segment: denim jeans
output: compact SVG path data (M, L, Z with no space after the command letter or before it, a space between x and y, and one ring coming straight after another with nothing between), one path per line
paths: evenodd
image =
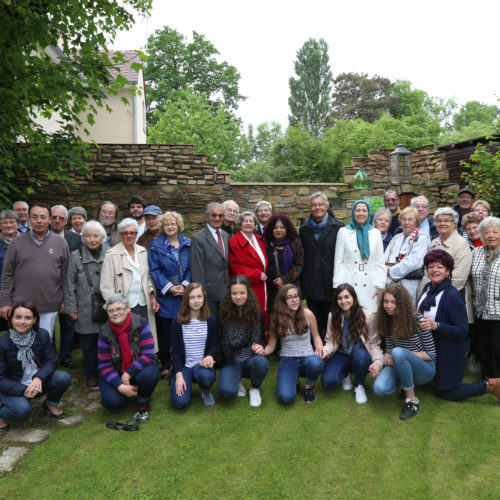
M266 357L254 354L251 357L244 361L223 366L220 372L218 383L218 391L221 397L226 400L230 400L236 396L241 378L250 378L252 388L259 388L268 372L269 367L269 363Z
M371 357L366 348L362 347L354 350L352 355L341 353L336 353L326 361L323 369L322 378L322 385L326 388L334 388L340 385L345 377L351 372L354 374L354 386L363 385L371 362Z
M79 340L81 348L82 348L83 356L84 369L87 379L94 378L98 377L97 358L97 351L98 333L93 334L79 334Z
M136 385L138 389L137 404L148 404L152 394L159 380L159 373L157 364L153 361L151 365L142 369L135 378L131 379L131 384ZM111 385L107 383L103 377L99 375L99 386L101 393L101 403L105 408L112 409L116 409L124 406L128 398L121 393Z
M214 382L216 377L214 369L205 368L195 364L195 366L190 368L185 366L181 370L186 386L183 396L177 396L175 388L175 377L172 377L170 386L171 402L174 407L178 409L184 409L189 403L191 398L192 382L198 383L201 389L210 389Z
M72 357L71 352L72 342L74 334L74 320L67 314L61 314L60 312L59 316L60 334L60 338L59 359L61 363L70 362L72 361Z
M1 401L0 414L0 421L14 421L22 419L31 413L32 409L31 399L21 396L4 396ZM54 406L58 405L64 393L71 383L71 376L67 371L56 370L48 380L42 386L43 392L47 393L46 399L47 403Z
M432 380L435 374L435 362L431 360L425 361L412 352L400 347L397 347L392 350L392 358L394 366L386 366L375 380L373 388L375 394L382 397L387 396L393 393L401 387L404 390L412 390L415 384L422 385Z
M289 404L293 402L296 396L296 385L298 377L305 377L307 384L313 385L316 381L320 374L323 366L323 362L319 356L315 355L311 355L306 357L281 357L278 370L277 383L277 392L279 401L284 404Z
M487 391L487 380L477 382L473 383L462 383L457 386L450 389L444 390L436 390L436 395L441 398L450 401L462 401L470 397L480 396L485 394Z

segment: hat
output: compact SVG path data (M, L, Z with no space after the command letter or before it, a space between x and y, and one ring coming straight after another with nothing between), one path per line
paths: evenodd
M162 214L162 213L161 209L157 206L153 205L149 205L151 206L147 206L144 211L144 215L158 215Z
M74 207L72 207L68 212L68 219L71 221L72 216L75 215L81 215L86 221L87 219L87 214L86 210L82 207L78 206Z
M458 192L458 196L462 194L462 193L466 193L470 194L474 199L475 197L475 192L470 189L466 187L464 187Z

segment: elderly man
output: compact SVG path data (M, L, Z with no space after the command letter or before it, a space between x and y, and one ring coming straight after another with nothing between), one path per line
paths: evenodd
M310 196L309 201L310 214L300 228L300 235L304 249L304 265L301 276L301 287L302 297L306 299L308 306L315 315L318 325L320 336L324 338L326 331L328 315L330 310L332 295L332 281L337 233L344 224L328 215L327 210L329 206L327 196L319 191Z
M272 206L268 201L262 200L256 203L255 209L255 213L257 217L258 221L258 227L255 232L261 236L263 236L263 231L265 226L271 217L272 215Z
M17 214L18 220L18 232L23 233L29 231L29 224L28 220L29 210L29 205L24 201L16 201L13 205L13 211Z
M97 219L102 225L106 231L107 236L104 242L111 247L121 242L119 231L117 230L118 208L116 204L109 200L105 200L99 204L96 217Z
M146 228L145 222L144 211L146 206L146 202L144 198L138 195L134 195L128 202L127 206L131 217L135 219L138 225L138 232L136 240L137 243L138 238L143 234Z
M14 239L9 246L4 262L1 285L0 313L5 319L9 318L13 306L17 301L26 300L35 303L40 313L40 327L46 329L52 338L58 312L62 309L63 295L69 257L68 245L64 239L55 235L49 230L50 218L50 207L43 203L36 203L30 208L29 219L32 229L28 232Z
M144 214L146 229L145 231L137 241L137 244L147 249L152 241L159 235L161 231L160 224L160 217L162 213L161 209L158 206L153 205L147 206L144 211Z
M420 195L411 199L410 204L412 206L417 210L421 222L418 228L419 231L427 235L430 241L431 241L439 236L436 227L434 220L430 215L430 204L428 200L425 196ZM401 230L397 231L401 233Z
M207 223L203 229L192 236L190 257L192 282L200 282L204 287L208 296L208 304L212 315L217 316L219 304L226 291L229 281L229 236L225 231L221 231L222 222L224 217L224 207L221 203L212 202L207 205L205 212Z
M227 232L230 236L234 236L236 232L235 221L239 214L239 206L235 201L231 200L227 200L223 202L224 212L224 218L222 228L223 231Z
M466 187L459 190L457 198L458 204L452 208L457 212L459 217L457 227L461 226L462 217L472 211L472 206L475 200L475 192Z
M11 210L4 210L0 212L0 282L1 279L3 264L8 248L12 240L20 234L18 230L18 217L15 211ZM4 318L0 317L0 331L5 331L8 327L7 322Z
M394 236L400 227L398 218L401 210L400 207L400 199L398 193L392 188L387 190L384 194L384 206L391 211L391 223L389 227L388 232Z

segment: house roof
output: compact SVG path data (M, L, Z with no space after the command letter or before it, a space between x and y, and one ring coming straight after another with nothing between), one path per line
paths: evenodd
M113 65L120 69L120 74L126 78L130 83L135 84L139 84L139 73L131 68L132 63L142 63L142 62L137 52L132 50L109 50L110 60L112 55L119 52L119 53L123 54L125 62L117 63ZM111 67L110 72L114 78L118 75L118 71Z

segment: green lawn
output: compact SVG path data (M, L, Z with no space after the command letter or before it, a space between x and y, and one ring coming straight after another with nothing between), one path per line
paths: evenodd
M221 402L215 390L217 405L205 409L196 387L191 407L183 411L174 411L168 400L168 385L163 380L154 393L151 419L137 432L112 431L106 428L105 421L130 419L136 409L132 403L124 411L112 413L101 408L78 427L58 430L20 462L15 471L3 476L0 482L0 498L74 499L237 498L486 498L500 498L500 409L491 395L461 403L452 403L436 399L428 386L418 390L422 407L421 414L409 422L399 421L399 414L402 404L395 396L383 399L374 396L369 382L367 405L356 405L352 391L317 389L317 402L306 405L300 395L291 407L283 407L277 401L275 390L277 362L271 362L270 372L262 387L263 406L250 409L247 396L228 403ZM37 422L43 427L60 425L43 417Z

